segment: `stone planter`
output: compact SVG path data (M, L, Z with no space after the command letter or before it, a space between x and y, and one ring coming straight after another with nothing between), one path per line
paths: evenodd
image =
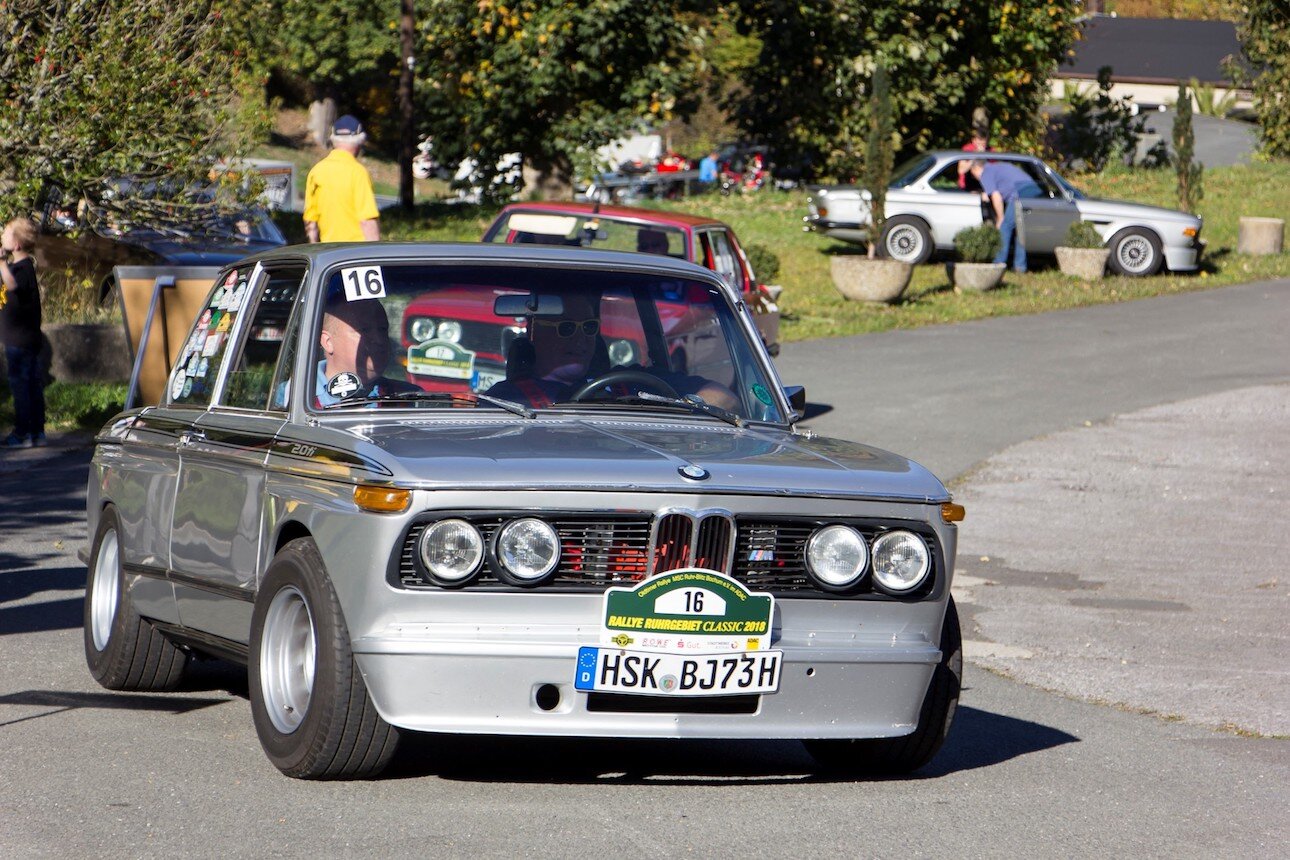
M907 263L885 259L872 259L856 255L838 255L831 259L831 274L836 288L847 300L880 303L889 303L897 301L903 293L912 278L913 266Z
M1284 220L1279 218L1259 217L1250 217L1242 216L1239 220L1238 253L1256 255L1268 255L1281 253L1283 248L1284 234Z
M1006 267L1005 263L984 263L950 262L946 264L947 275L955 288L964 291L983 291L995 288L1001 283Z
M1096 280L1103 277L1110 254L1110 248L1077 248L1060 246L1054 249L1060 270L1063 274L1070 275L1086 280Z

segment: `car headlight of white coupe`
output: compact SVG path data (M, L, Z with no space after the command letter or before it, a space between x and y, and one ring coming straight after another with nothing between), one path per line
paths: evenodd
M461 585L479 569L483 556L483 539L477 528L469 522L459 519L446 519L433 523L427 527L420 538L419 549L422 562L437 585Z
M874 579L877 584L886 591L897 593L909 592L922 584L929 574L931 567L930 553L926 544L917 534L903 530L895 530L883 534L875 539L872 550Z
M533 584L554 570L560 558L560 543L554 528L544 521L534 518L525 518L509 522L497 533L496 556L504 572L520 584Z
M863 575L868 565L869 553L864 537L854 529L844 525L829 525L813 534L807 543L806 560L808 569L819 585L829 590L845 589L855 584Z

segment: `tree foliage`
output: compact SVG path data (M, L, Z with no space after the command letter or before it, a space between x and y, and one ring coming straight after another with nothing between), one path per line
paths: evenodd
M58 187L69 201L84 199L127 215L162 220L179 210L213 205L211 201L193 201L187 193L195 183L207 183L215 160L243 155L262 125L255 97L245 98L259 82L247 77L243 57L226 43L225 22L212 0L169 0L165 5L148 0L0 0L0 189L0 218L34 210L45 188Z
M1284 0L1252 0L1244 4L1244 19L1238 30L1244 51L1254 68L1254 92L1255 108L1261 125L1263 149L1271 156L1290 157L1290 10Z
M464 1L442 0L420 14L416 92L425 129L434 136L436 157L445 164L469 157L477 160L485 189L497 163L505 153L520 152L526 164L546 176L567 177L587 154L640 124L661 124L672 117L690 76L686 28L675 15L678 4L669 0L605 0L592 4L562 0Z
M817 173L845 178L853 175L864 138L866 104L857 96L880 59L890 70L900 133L907 150L937 145L959 145L968 138L973 108L984 107L992 118L995 147L1033 150L1043 135L1039 109L1047 95L1049 78L1076 38L1076 19L1082 5L1066 0L1015 0L986 4L965 0L823 0L811 4L788 0L741 0L733 5L740 31L760 39L760 61L749 70L746 98L729 106L746 134L776 141L781 159L810 161Z
M1194 215L1203 196L1202 177L1203 165L1194 161L1194 134L1192 122L1192 101L1186 85L1179 84L1175 116L1172 131L1179 208Z
M1139 138L1145 126L1146 117L1137 115L1131 96L1112 97L1112 68L1103 65L1098 72L1096 88L1086 92L1077 85L1068 86L1066 97L1068 111L1063 120L1061 131L1061 149L1065 164L1099 174L1114 157L1133 159Z

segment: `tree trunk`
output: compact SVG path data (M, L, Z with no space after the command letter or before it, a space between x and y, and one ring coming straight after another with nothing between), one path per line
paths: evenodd
M522 196L534 199L551 200L571 200L573 196L573 180L571 166L563 159L538 160L526 158L524 163Z
M413 100L414 48L414 0L401 0L400 46L402 59L398 91L400 119L400 144L399 153L400 183L399 188L400 204L403 210L410 212L414 206L414 191L412 163L415 152L415 141Z
M308 125L311 137L317 146L328 147L331 131L337 117L335 100L329 96L315 100L310 104Z

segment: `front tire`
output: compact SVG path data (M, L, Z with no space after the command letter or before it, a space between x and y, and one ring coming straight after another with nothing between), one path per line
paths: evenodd
M962 639L957 611L952 599L947 606L940 642L942 657L935 670L920 710L918 726L911 735L894 738L844 740L806 740L803 745L824 771L851 774L899 775L914 771L930 762L942 745L950 729L960 694L962 674Z
M1116 273L1133 277L1154 275L1163 265L1163 254L1161 242L1153 232L1142 228L1127 228L1116 233L1108 244L1111 251L1109 259L1110 268Z
M927 262L931 257L934 250L934 246L929 228L921 219L910 216L896 216L886 221L880 245L880 255L887 258L916 265Z
M83 638L87 664L93 677L105 688L115 690L160 691L173 689L181 681L188 663L188 654L165 638L150 622L137 614L127 592L121 556L121 532L115 508L108 506L101 514L92 545L84 608Z
M255 727L266 755L285 775L307 779L348 779L374 777L388 764L396 749L399 732L378 716L352 654L348 630L318 549L312 540L304 537L287 544L270 563L253 611L249 660L249 690Z

